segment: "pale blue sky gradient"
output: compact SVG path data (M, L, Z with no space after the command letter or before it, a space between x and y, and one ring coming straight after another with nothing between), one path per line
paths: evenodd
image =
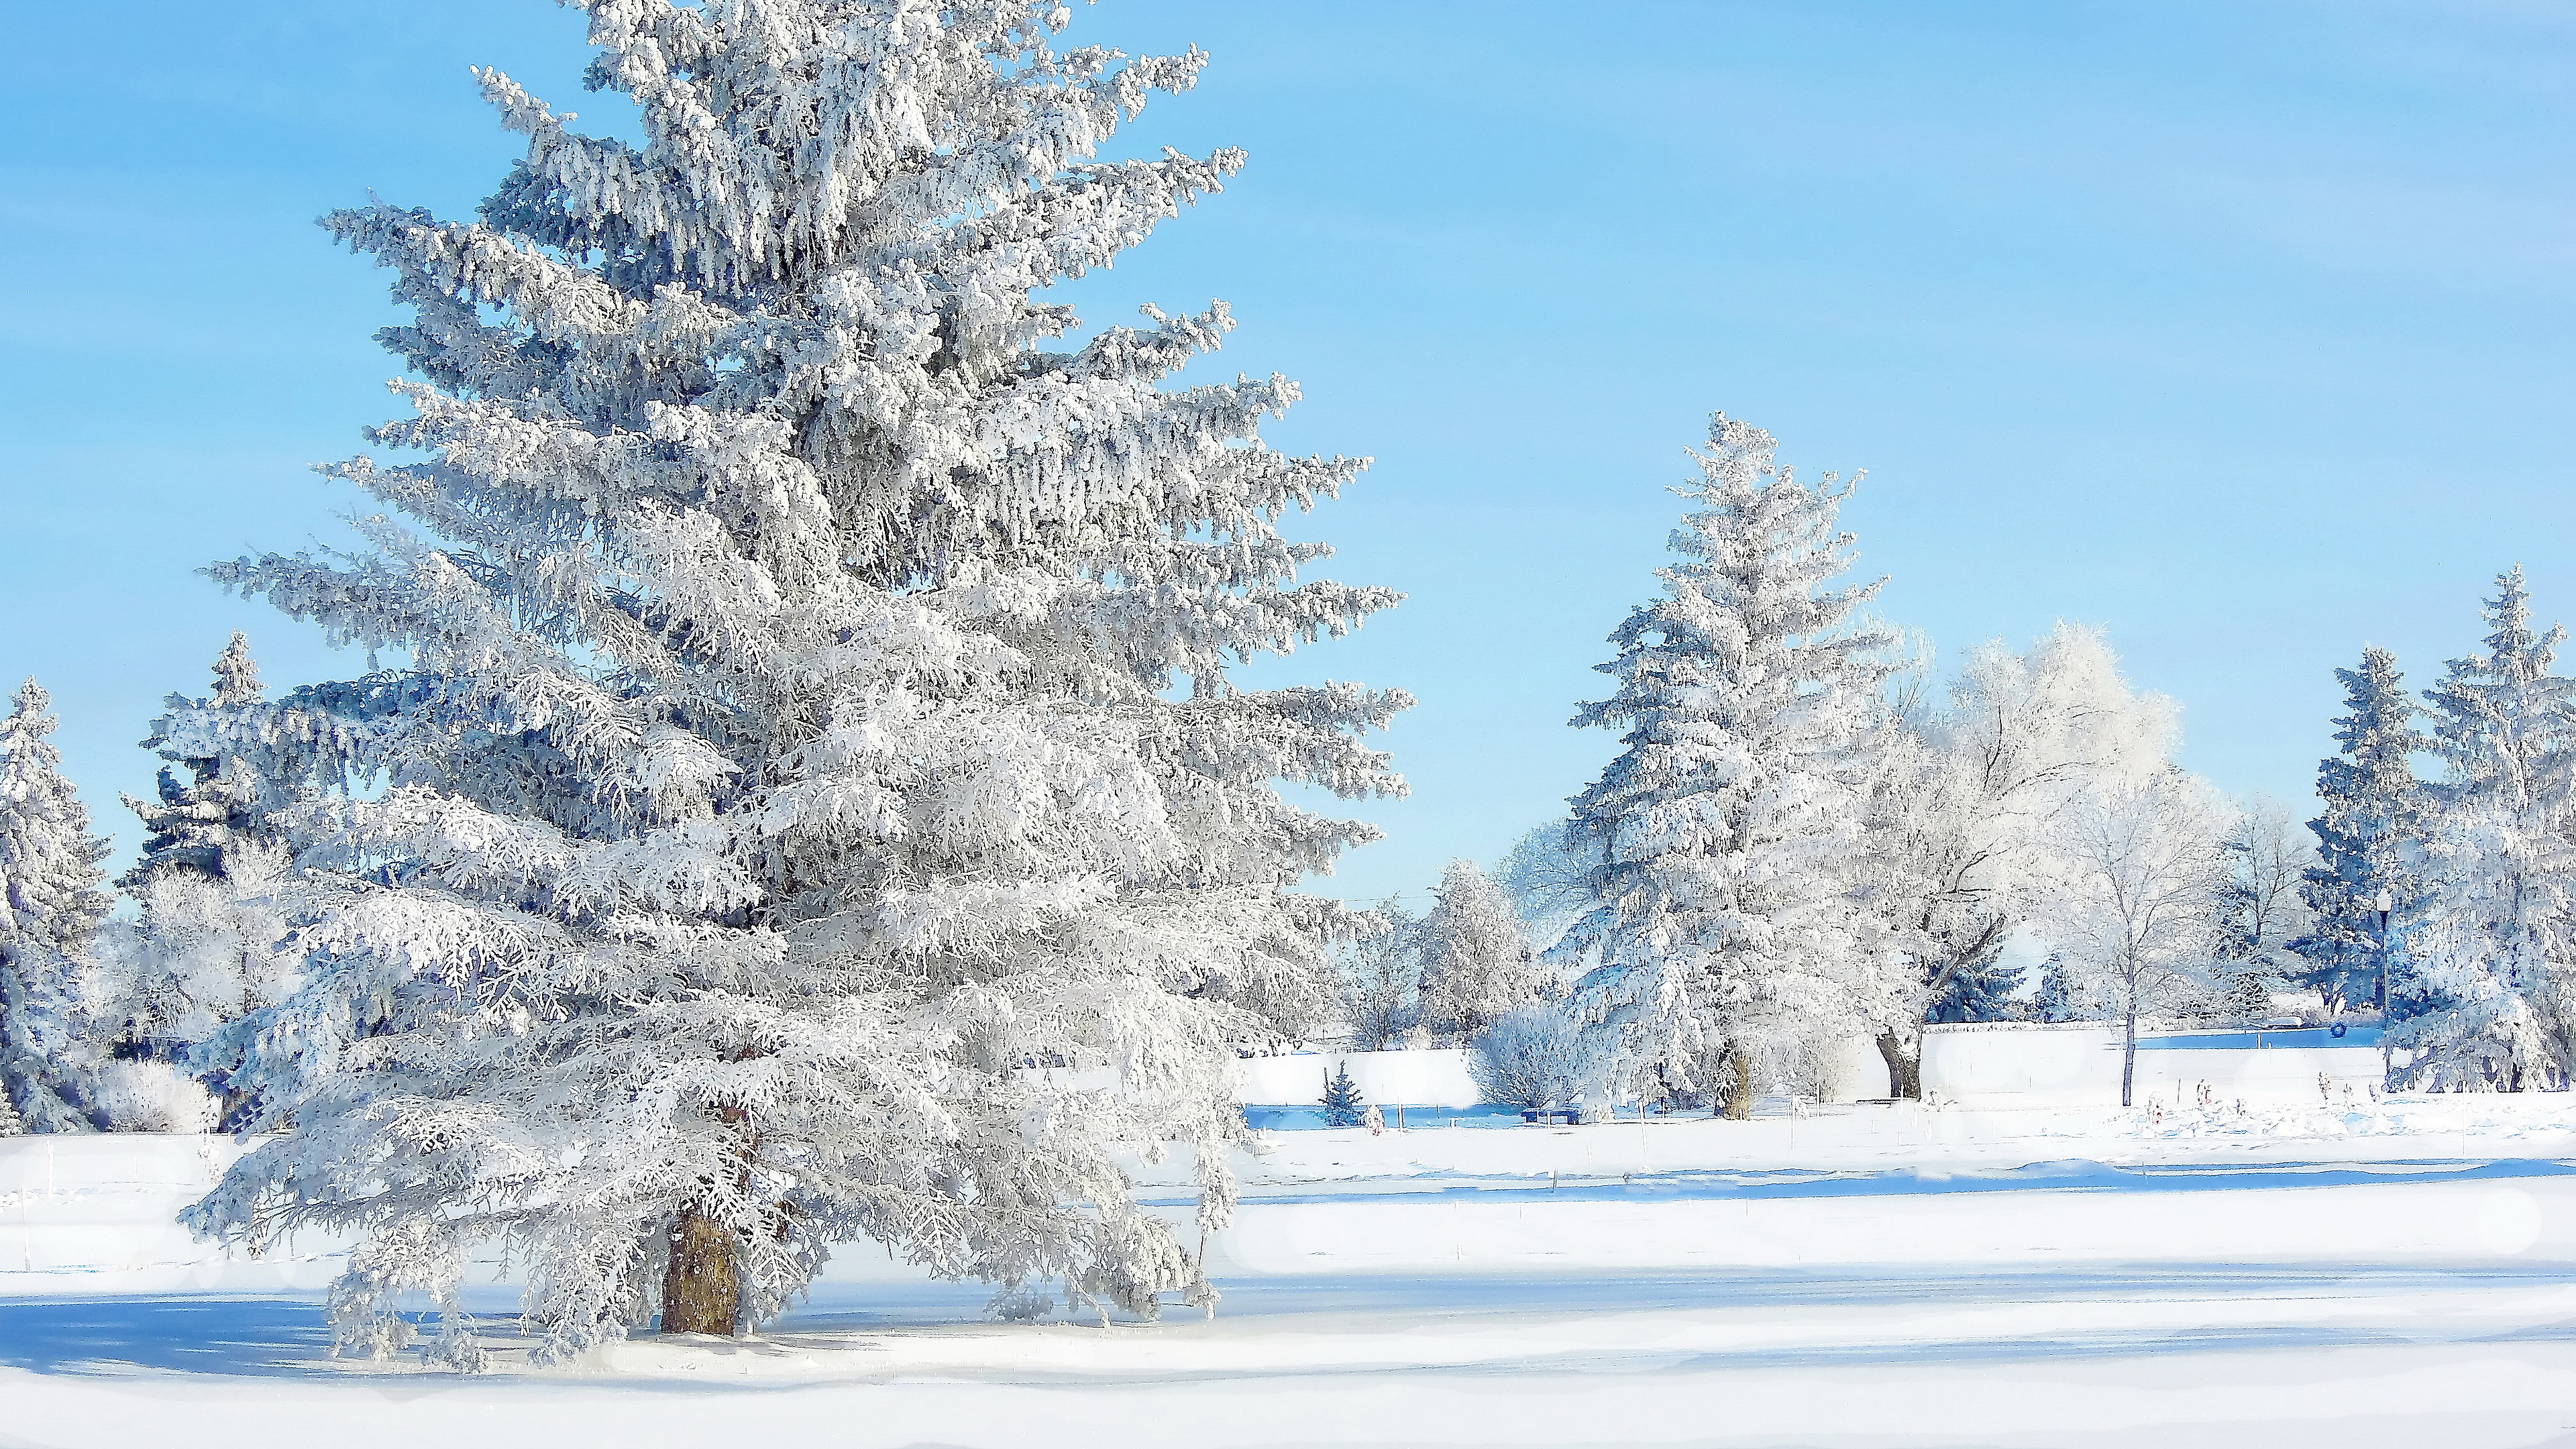
M1453 854L1489 860L1598 771L1614 741L1563 727L1623 609L1647 592L1706 413L1720 407L1775 431L1789 461L1871 475L1847 514L1892 620L1927 631L1946 657L1992 636L2025 642L2062 617L2106 627L2135 681L2184 703L2186 762L2228 787L2304 798L2338 698L2329 672L2371 641L2394 648L2419 687L2476 638L2475 604L2497 569L2523 561L2545 618L2576 616L2570 338L2576 315L2576 10L2540 4L1304 4L1106 2L1077 9L1076 36L1138 51L1204 44L1216 57L1198 92L1159 102L1124 145L1249 148L1241 180L1072 293L1095 323L1225 297L1243 324L1212 368L1297 377L1309 398L1272 436L1292 449L1373 454L1378 465L1306 529L1341 546L1330 571L1412 595L1358 636L1250 675L1402 684L1424 702L1387 737L1416 794L1368 813L1392 838L1352 859L1336 890L1419 892ZM355 672L304 630L191 574L213 557L331 537L353 496L305 470L356 450L395 366L368 335L396 319L381 272L329 246L310 218L369 193L463 219L517 151L475 97L466 66L496 64L553 102L617 124L622 100L579 93L581 17L540 2L143 4L31 7L0 70L0 504L0 677L40 676L57 697L69 770L129 855L138 833L114 795L147 790L155 761L133 746L168 690L204 691L208 661L243 627L274 686Z

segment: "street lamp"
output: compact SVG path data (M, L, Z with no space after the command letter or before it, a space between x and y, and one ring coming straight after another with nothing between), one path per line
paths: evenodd
M2376 992L2379 1017L2379 1029L2383 1052L2383 1069L2382 1088L2386 1088L2392 1065L2389 1012L2389 949L2388 922L2393 903L2391 892L2383 886L2376 894L2373 904L2379 917L2379 955Z

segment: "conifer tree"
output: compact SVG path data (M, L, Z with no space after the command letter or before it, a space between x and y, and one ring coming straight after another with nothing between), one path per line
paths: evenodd
M1630 1073L1704 1091L1723 1057L1729 1111L1749 1113L1755 1064L1818 1032L1870 1019L1874 956L1886 947L1854 894L1873 775L1893 635L1859 617L1882 583L1836 584L1850 566L1852 537L1835 526L1851 485L1829 476L1811 486L1775 464L1771 435L1718 413L1696 485L1677 490L1691 507L1669 544L1679 560L1659 570L1663 596L1636 608L1610 637L1619 653L1599 668L1619 682L1610 698L1582 707L1573 724L1622 731L1622 753L1572 803L1571 838L1600 853L1599 902L1555 948L1562 957L1598 950L1602 965L1588 976L1605 1018L1625 1034Z
M2060 1024L2080 1020L2085 1008L2072 972L2061 953L2053 953L2042 963L2039 983L2031 1005L2031 1018L2041 1023Z
M1434 1030L1460 1042L1516 1006L1537 998L1545 986L1546 968L1535 959L1508 898L1473 862L1462 859L1451 861L1435 894L1435 904L1419 926L1421 965L1419 995L1423 1017Z
M259 813L272 793L240 756L220 750L220 731L203 728L205 720L238 721L263 704L262 685L245 636L237 631L213 666L214 690L204 700L173 694L145 744L164 756L156 801L123 798L145 826L140 860L117 882L139 904L136 919L110 925L83 993L88 1027L120 1057L173 1061L196 1055L195 1069L219 1089L227 1085L240 1051L212 1041L228 1024L257 1006L282 1000L292 978L293 959L277 948L289 929L272 895L288 866ZM172 767L187 770L190 783L179 784Z
M2569 837L2576 820L2576 683L2552 673L2565 628L2533 629L2527 584L2519 565L2502 576L2482 612L2489 629L2484 651L2448 662L2442 684L2425 692L2445 777L2431 790L2433 815L2423 885L2396 925L2409 972L2392 1007L2394 1041L2414 1054L2409 1072L2418 1085L2456 1090L2524 1090L2555 1081L2576 1065L2576 840Z
M645 1325L721 1335L775 1316L840 1243L871 1237L941 1274L998 1280L1014 1305L1056 1282L1074 1303L1151 1314L1162 1292L1214 1297L1171 1229L1135 1206L1116 1153L1195 1146L1203 1227L1226 1220L1228 1148L1248 1139L1230 1092L1231 1042L1305 1033L1333 995L1327 944L1353 913L1289 889L1375 830L1287 805L1280 780L1358 797L1402 788L1362 736L1409 701L1347 684L1242 691L1228 666L1350 629L1394 594L1297 577L1329 551L1280 537L1278 518L1336 491L1361 463L1276 453L1258 426L1298 396L1285 379L1161 387L1231 326L1223 305L1058 345L1080 322L1037 290L1108 262L1242 164L1239 152L1107 164L1091 158L1150 95L1189 87L1203 62L1055 46L1070 11L1012 0L901 8L839 0L591 0L592 82L639 103L644 145L590 137L496 71L481 84L529 151L472 223L381 204L327 217L332 233L390 268L414 320L380 335L418 376L396 387L418 414L371 435L425 461L330 469L383 504L359 558L251 557L212 570L220 581L402 662L200 727L266 779L376 782L375 790L300 789L267 813L295 854L302 986L246 1021L257 1124L286 1131L244 1158L190 1221L226 1235L311 1223L362 1239L334 1303L341 1343L383 1350L404 1336L394 1296L426 1291L450 1362L476 1361L455 1294L467 1246L498 1237L529 1271L525 1324L557 1356ZM1031 1066L1115 1066L1120 1090L1085 1090Z
M61 771L61 756L48 737L57 726L48 694L31 678L15 693L10 714L0 720L0 1090L25 1128L40 1132L85 1132L93 1125L74 1103L79 1094L75 1081L87 1054L77 1033L77 974L110 907L101 867L109 842L92 834L85 806Z
M201 701L174 694L144 747L158 750L168 763L159 771L157 800L147 802L128 795L122 799L141 821L146 833L139 861L117 884L130 891L138 890L153 877L175 869L219 881L228 875L227 851L238 840L258 837L256 784L241 777L240 763L220 756L187 756L170 738L175 716L239 710L260 703L264 691L244 633L236 631L213 667L216 685L210 698ZM173 764L190 771L191 781L182 786L170 771Z
M1975 957L1959 963L1948 976L1941 995L1926 1018L1933 1023L1961 1023L2003 1021L2015 1019L2015 997L2026 979L2025 969L2004 960L2001 940L1994 941Z
M2331 1010L2350 1002L2384 1006L2388 948L2377 902L2384 891L2393 905L2414 900L2418 890L2413 861L2419 859L2427 827L2425 798L2410 759L2431 745L2412 725L2419 708L2405 690L2396 657L2384 648L2366 647L2358 669L2334 671L2345 690L2346 714L2335 720L2338 754L2320 762L2317 791L2324 812L2308 824L2317 841L2318 862L2306 870L2301 895L2314 916L2309 929L2290 944L2307 965L2296 980L2319 989Z
M1324 1108L1326 1125L1330 1127L1356 1126L1361 1122L1366 1106L1364 1096L1351 1076L1346 1062L1338 1064L1337 1070L1324 1076L1320 1105Z

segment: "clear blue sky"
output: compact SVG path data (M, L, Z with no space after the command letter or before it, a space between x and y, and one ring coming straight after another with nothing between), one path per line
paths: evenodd
M2576 616L2570 338L2576 335L2576 11L2545 3L1497 4L1111 0L1077 9L1077 36L1140 51L1202 43L1216 58L1198 92L1158 103L1126 145L1249 148L1242 179L1074 293L1094 322L1225 297L1242 324L1216 366L1299 378L1309 400L1272 436L1287 447L1375 455L1377 467L1310 527L1343 549L1332 570L1412 595L1360 635L1258 674L1402 684L1424 702L1386 738L1416 788L1335 887L1358 896L1425 886L1453 854L1489 860L1599 769L1613 741L1563 727L1623 609L1647 591L1704 416L1718 407L1774 430L1792 462L1871 474L1847 515L1894 620L1926 630L1947 657L1987 637L2025 641L2062 617L2107 627L2134 680L2185 704L2186 762L2228 787L2304 799L2338 699L2330 673L2370 641L2394 648L2419 686L2472 641L2486 580L2520 559L2545 617ZM69 769L126 854L138 834L114 795L147 789L154 762L134 745L166 691L198 692L230 629L247 628L273 685L354 673L299 626L219 594L190 570L215 556L330 537L353 497L305 470L359 448L359 425L388 416L385 279L309 224L368 193L464 218L517 150L473 95L468 64L497 64L549 99L619 125L619 99L579 94L581 16L539 1L140 3L26 7L0 70L0 500L0 677L40 676L57 696Z

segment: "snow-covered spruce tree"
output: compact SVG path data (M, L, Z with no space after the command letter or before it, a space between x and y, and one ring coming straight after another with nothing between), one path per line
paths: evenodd
M1921 1028L1927 1021L1954 1020L1953 982L1991 960L2052 891L2063 873L2053 847L2056 820L2087 790L2109 781L2144 779L2167 767L2176 736L2176 707L2168 698L2131 689L2101 632L2061 622L2025 652L1993 642L1972 650L1940 709L1924 713L1888 752L1873 805L1869 898L1901 946L1884 990L1876 1037L1896 1097L1920 1097Z
M2025 982L2025 969L2004 959L2003 942L1998 939L1977 956L1957 963L1947 976L1942 992L1926 1015L1927 1023L1961 1023L2017 1020L2019 1006L2015 999ZM1909 1083L1919 1097L1919 1036L1913 1060L1918 1065Z
M167 763L159 773L156 801L122 797L147 832L138 862L117 884L135 892L155 876L177 870L220 881L228 875L227 854L238 842L262 836L254 812L259 797L256 784L243 778L240 763L220 756L188 756L170 738L176 717L239 710L260 703L264 690L245 635L236 631L213 667L215 689L209 698L197 701L174 693L144 746L159 751ZM193 778L184 786L174 777L170 765L186 769Z
M1611 698L1582 707L1573 724L1622 731L1622 752L1572 803L1572 838L1600 854L1599 902L1553 949L1561 960L1598 950L1601 964L1585 977L1592 1011L1622 1035L1627 1076L1668 1089L1722 1089L1732 1113L1749 1113L1757 1065L1826 1032L1872 1019L1882 931L1854 897L1879 741L1888 721L1880 687L1894 670L1892 634L1858 617L1881 583L1836 584L1849 568L1852 539L1835 522L1851 486L1830 476L1811 486L1775 464L1771 435L1718 413L1696 485L1678 490L1691 507L1669 544L1680 560L1659 570L1663 596L1636 608L1610 637L1619 654L1598 668L1619 681ZM1722 1059L1732 1084L1711 1082Z
M1260 444L1258 422L1297 397L1279 378L1167 391L1156 384L1223 336L1223 306L1055 350L1077 319L1031 294L1109 260L1240 165L1239 153L1103 164L1090 157L1150 93L1189 86L1202 61L1055 48L1052 4L593 0L591 81L640 103L645 146L585 137L497 72L480 79L529 152L471 224L382 205L327 217L332 232L391 268L416 320L381 335L421 379L396 385L419 414L373 435L424 460L331 469L384 503L355 559L261 556L214 568L217 579L404 663L358 682L300 690L225 735L245 755L280 740L377 789L305 792L268 813L296 854L303 986L249 1020L259 1125L279 1129L190 1214L200 1231L245 1236L308 1223L361 1238L332 1310L344 1348L399 1343L395 1294L427 1291L451 1362L477 1358L454 1294L468 1244L497 1238L527 1271L526 1326L558 1357L644 1325L721 1335L779 1313L840 1242L872 1237L942 1274L998 1280L1016 1310L1059 1281L1074 1302L1151 1314L1159 1292L1214 1299L1172 1230L1134 1206L1115 1152L1195 1146L1203 1225L1230 1211L1231 1042L1307 1030L1333 995L1326 945L1349 913L1287 888L1375 831L1289 807L1282 779L1358 797L1402 788L1360 736L1410 701L1348 685L1241 692L1227 665L1345 631L1396 595L1295 577L1328 550L1279 537L1277 519L1338 489L1360 463L1286 457ZM1030 1067L1107 1064L1121 1090L1080 1091Z
M2377 902L2384 891L2393 906L2416 899L2416 867L2427 830L2424 794L2410 759L2431 745L2412 725L2419 708L2405 689L2396 657L2384 648L2366 647L2358 669L2334 671L2345 690L2346 714L2335 720L2338 754L2320 762L2317 789L2324 812L2310 823L2319 859L2306 870L2300 891L2313 916L2309 929L2289 944L2307 965L2294 979L2318 989L2329 1011L2355 1002L2384 1007L2387 946Z
M1473 862L1458 858L1449 864L1435 893L1435 904L1419 925L1419 998L1422 1017L1433 1030L1460 1043L1508 1010L1541 996L1548 977L1521 933L1519 919L1508 898Z
M2060 1024L2086 1019L2089 1013L2087 999L2062 953L2052 953L2041 965L2038 984L2030 1008L2031 1019L2039 1023Z
M214 735L197 722L238 717L261 706L263 690L244 635L237 632L214 665L214 692L202 700L173 694L146 744L165 758L155 802L123 797L145 826L146 838L140 860L118 882L140 906L134 921L110 923L85 990L84 1013L118 1056L175 1062L256 1005L280 1001L291 980L292 961L276 948L288 929L273 896L286 862L257 813L271 790L238 757L187 753L198 745L174 740L172 731L184 723L199 745ZM207 1074L220 1085L233 1063L203 1064ZM190 783L179 784L171 765L189 771Z
M2497 579L2497 593L2484 604L2485 651L2448 662L2443 683L2425 693L2445 777L2432 788L2432 822L2422 885L2396 924L2408 974L2392 1007L2394 1042L2414 1054L2409 1074L2417 1085L2434 1089L2519 1090L2537 1087L2576 1067L2576 803L2576 683L2551 673L2565 629L2534 630L2526 581L2519 566Z
M75 1104L79 1074L91 1061L77 1021L78 976L111 905L100 866L110 846L92 833L86 809L61 769L60 753L48 738L57 725L48 694L31 678L15 693L9 715L0 718L0 1090L27 1131L82 1133L94 1125Z

